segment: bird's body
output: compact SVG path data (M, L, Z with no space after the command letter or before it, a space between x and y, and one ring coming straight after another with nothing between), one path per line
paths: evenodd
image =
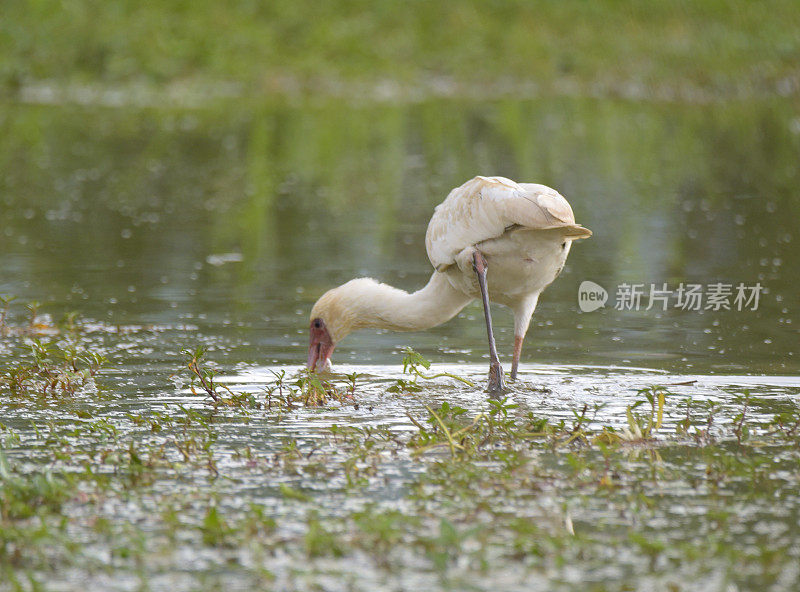
M481 282L486 289L485 308L489 300L508 306L515 314L515 348L511 376L515 375L522 342L542 290L557 277L564 265L573 240L590 236L592 232L576 223L568 202L556 191L543 185L519 184L505 178L478 176L452 191L435 210L426 232L426 249L435 271L426 287L411 294L368 278L358 278L328 292L315 304L312 314L309 365L310 369L325 367L330 353L340 339L353 330L371 327L405 331L422 330L446 322L476 297L482 297ZM315 332L321 328L328 333L329 347L314 351ZM486 307L491 353L494 349L490 315ZM486 268L491 269L490 282L486 278Z
M515 313L515 332L524 334L540 294L561 272L570 248L572 239L590 236L589 230L575 224L574 216L568 202L554 190L543 185L519 184L501 177L477 177L450 192L445 201L436 208L426 234L426 246L430 261L438 271L444 273L455 288L475 298L480 297L478 281L474 272L472 252L476 248L482 253L491 269L491 281L488 286L490 300L509 307Z

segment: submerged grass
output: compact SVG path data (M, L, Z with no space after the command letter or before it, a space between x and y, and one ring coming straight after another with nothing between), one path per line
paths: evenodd
M155 589L165 587L162 574L181 572L186 578L178 589L214 589L223 581L245 588L313 589L346 572L352 589L372 590L412 581L421 588L568 589L576 584L591 590L653 589L676 590L797 589L799 556L800 408L791 396L777 400L746 391L725 399L694 398L657 384L629 395L624 411L609 414L604 404L582 404L562 418L530 409L519 391L467 410L439 387L444 379L455 388L470 388L457 376L423 374L430 364L411 349L406 353L404 378L380 386L357 374L323 379L278 373L266 389L251 394L223 384L200 348L185 352L183 399L161 404L151 399L121 415L98 407L82 412L58 397L54 414L37 381L0 389L0 590L78 586L78 582L117 587L108 577L125 575ZM330 424L324 414L345 404L357 411L357 400L380 387L386 397L406 402L407 422ZM34 357L5 360L4 376L41 361ZM4 339L29 340L16 330ZM50 349L58 349L63 340L55 337ZM92 399L95 391L74 391Z

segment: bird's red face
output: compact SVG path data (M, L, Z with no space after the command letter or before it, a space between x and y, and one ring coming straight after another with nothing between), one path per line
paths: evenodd
M314 318L310 324L310 334L307 367L309 371L323 372L329 369L330 365L330 357L334 349L335 345L325 324L321 318Z

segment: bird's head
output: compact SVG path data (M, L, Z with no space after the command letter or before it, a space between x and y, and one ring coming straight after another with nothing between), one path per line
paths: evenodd
M358 327L360 315L358 311L357 284L358 280L354 280L343 285L328 291L320 297L313 307L310 318L308 359L307 366L309 371L324 372L330 369L330 357L337 344L347 335Z
M310 371L324 372L330 369L330 356L338 343L354 330L365 328L379 328L398 329L387 317L387 308L392 308L392 304L398 296L407 294L370 278L356 278L323 294L313 307L310 318L308 365Z

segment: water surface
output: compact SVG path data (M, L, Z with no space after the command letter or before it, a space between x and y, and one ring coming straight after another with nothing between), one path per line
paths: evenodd
M800 393L797 310L800 114L792 101L722 101L704 105L593 99L472 101L438 100L392 105L323 99L298 102L228 102L191 109L5 104L0 112L0 294L15 295L8 323L25 328L25 303L39 300L39 327L0 338L0 372L29 359L34 336L62 350L71 344L106 355L111 362L88 387L70 395L32 393L23 399L1 390L0 457L11 467L0 479L0 517L24 516L1 525L0 566L5 576L26 577L56 590L88 585L102 589L359 590L452 589L565 590L572 589L795 590L798 582L798 447L791 427ZM460 408L467 423L494 408L483 390L487 360L481 309L475 302L449 323L424 333L364 332L350 336L334 353L338 372L360 374L353 397L321 407L269 407L280 375L292 383L305 357L309 308L324 290L364 274L412 291L425 283L431 271L423 246L427 220L448 191L478 173L553 185L571 201L577 220L595 233L574 246L563 274L541 297L524 350L520 379L507 393L513 422L541 420L567 434L558 445L510 438L473 457L451 459L445 446L417 456L413 441L443 403ZM618 284L719 284L763 286L758 310L615 310ZM623 435L652 385L664 385L670 394L656 437L607 449L601 442L568 443L570 426L587 412L584 429ZM204 362L232 394L252 393L254 406L214 407L191 391L183 349L207 348ZM405 376L400 365L406 345L432 359L435 372L450 372L476 382L476 388L442 377L412 394L390 390ZM580 313L576 292L585 279L608 289L611 301L597 312ZM508 361L513 340L511 314L499 307L494 313L499 347ZM79 329L50 335L49 326L74 310ZM34 500L35 518L7 500Z
M544 183L559 189L571 202L578 221L595 231L592 239L575 244L562 277L543 294L522 359L532 362L637 365L680 372L797 373L798 179L800 115L791 101L727 102L699 105L582 99L489 102L431 101L408 105L354 104L332 100L292 103L236 104L190 110L6 105L0 117L0 206L2 210L0 292L45 303L43 310L57 317L72 309L91 319L114 324L196 327L185 341L210 339L237 363L296 364L303 360L308 310L322 292L355 276L368 275L410 291L424 284L431 270L424 249L424 231L434 206L455 186L479 172ZM335 360L346 363L398 363L397 348L409 344L438 362L475 362L484 358L484 332L477 303L448 324L420 335L356 334L338 348ZM757 311L613 310L614 294L618 284L717 284L764 286ZM585 315L577 311L577 286L588 278L611 292L608 307ZM498 347L508 355L513 341L510 314L497 310ZM160 338L156 349L176 350Z

